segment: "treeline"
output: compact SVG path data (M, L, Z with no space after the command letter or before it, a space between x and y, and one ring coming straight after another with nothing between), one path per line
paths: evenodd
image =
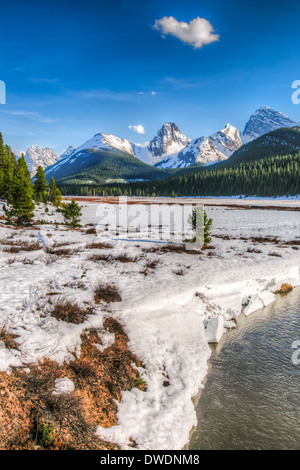
M67 194L87 196L119 196L124 195L135 196L226 196L239 195L269 197L300 194L300 152L295 154L274 156L254 161L244 162L234 166L225 168L209 167L191 173L174 176L161 181L151 181L125 184L123 183L98 186L94 185L72 185L62 184L58 185L63 194Z
M14 223L19 225L30 223L36 203L43 202L45 203L50 202L57 206L61 204L61 194L55 183L53 177L48 186L43 168L39 167L33 183L31 177L24 155L17 159L9 146L4 145L2 134L0 132L0 199L4 200L6 204L4 206L8 224Z

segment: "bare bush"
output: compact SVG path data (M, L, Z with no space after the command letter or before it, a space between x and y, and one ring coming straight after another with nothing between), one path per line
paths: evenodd
M80 324L85 320L87 316L93 313L92 307L83 308L77 303L73 301L61 299L57 301L50 315L58 320L62 320L68 323Z
M117 288L114 285L110 284L99 283L96 287L94 292L95 292L94 298L96 303L98 303L102 301L107 303L116 302L120 302L122 299Z

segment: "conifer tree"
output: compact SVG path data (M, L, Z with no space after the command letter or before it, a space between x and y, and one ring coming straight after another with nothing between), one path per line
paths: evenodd
M195 233L194 239L190 240L186 240L186 241L200 244L204 245L208 245L211 241L211 231L212 219L208 217L206 212L203 207L199 206L194 209L191 215L189 216L188 221L190 224L192 229Z
M45 175L44 169L40 165L37 170L37 172L35 176L34 189L34 197L36 202L42 202L46 203L47 201L47 181Z
M19 225L26 223L30 223L33 216L34 207L35 207L33 200L33 189L32 184L30 178L30 174L23 154L19 159L13 174L10 201L12 209L11 208L10 214L15 220L15 222Z
M72 200L71 203L69 203L63 204L61 211L63 215L65 224L68 226L73 228L80 227L80 223L82 214L80 207L75 201L76 200Z
M60 206L62 198L59 190L56 185L55 181L53 177L52 176L50 180L49 187L48 200L53 204L56 206Z

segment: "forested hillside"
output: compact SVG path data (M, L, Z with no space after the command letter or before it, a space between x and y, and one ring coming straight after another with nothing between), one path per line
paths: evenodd
M162 181L157 181L115 185L95 186L61 185L60 189L65 194L92 195L126 195L149 196L217 196L246 195L267 197L300 194L300 151L296 154L280 155L252 161L227 168L220 168L212 167L208 169L199 170L192 173L174 176Z

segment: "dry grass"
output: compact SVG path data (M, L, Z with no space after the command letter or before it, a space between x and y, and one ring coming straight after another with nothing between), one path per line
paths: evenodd
M85 234L89 235L93 234L96 235L97 233L96 229L94 226L93 228L87 229L85 232Z
M87 249L110 249L114 247L110 244L110 243L98 241L96 241L94 242L88 243L86 246Z
M3 251L9 253L13 254L18 253L21 251L33 251L42 249L42 247L38 241L33 242L31 241L14 240L8 239L3 239L5 240L1 240L1 244L5 245L7 246L3 248Z
M95 261L101 261L110 262L114 259L109 255L105 254L100 254L96 253L91 255L88 257L88 260Z
M97 304L101 302L111 303L114 302L119 302L122 300L121 296L118 291L118 290L115 286L111 284L106 284L100 283L96 286L95 290L94 299Z
M293 290L293 286L287 283L283 283L285 284L282 284L280 289L274 292L276 294L286 294L292 291Z
M165 244L167 245L162 245L149 248L143 248L142 251L148 253L155 253L162 254L171 252L176 253L182 253L194 255L199 255L200 251L196 250L186 250L185 244Z
M139 257L131 257L126 254L128 253L124 253L113 257L114 260L117 261L124 263L134 263L138 261L139 259Z
M49 254L59 256L66 256L66 257L70 256L79 252L79 249L77 248L62 248L64 247L58 248L50 247L46 247L45 250L47 254Z
M18 335L7 332L5 329L1 329L0 332L0 341L3 341L7 349L18 349L18 345L14 340L20 336Z
M250 247L247 249L248 254L249 253L254 253L258 254L262 253L262 251L256 248Z
M154 270L157 266L159 264L159 260L150 260L149 262L148 260L145 267L148 269L150 269Z
M116 400L120 401L122 391L131 389L140 381L137 370L131 364L141 365L136 356L127 349L128 338L121 325L115 319L107 318L103 326L115 335L115 343L100 353L97 347L101 342L97 330L86 330L81 336L82 344L80 358L74 356L74 360L61 366L52 361L46 360L42 363L28 366L29 374L22 369L13 368L10 376L4 372L0 372L0 450L6 450L34 450L38 445L40 450L111 450L119 447L103 441L95 435L95 427L99 425L107 427L117 424L116 414L117 410ZM55 380L66 376L75 384L75 389L72 393L56 396L52 394Z
M83 322L87 317L89 315L93 314L93 310L92 307L88 307L84 308L77 303L73 301L59 299L56 303L50 315L58 320L64 321L68 323L79 324Z
M175 273L173 274L180 276L184 275L186 272L184 269L179 269L172 272Z

